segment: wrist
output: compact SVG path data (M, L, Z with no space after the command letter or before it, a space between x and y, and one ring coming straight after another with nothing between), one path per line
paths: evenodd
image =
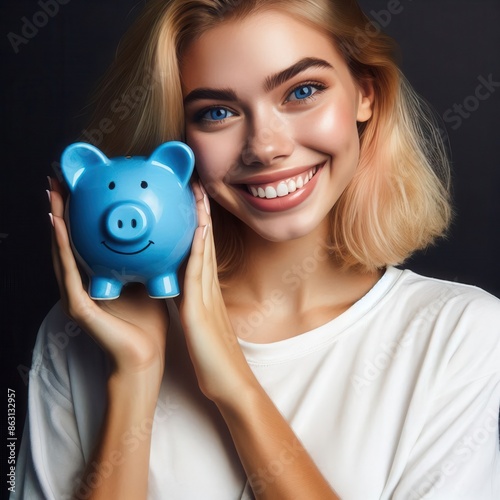
M256 408L260 407L264 401L269 399L266 392L254 377L249 380L245 380L237 384L235 383L231 391L212 399L223 416L227 419L242 421L255 413Z
M128 407L128 411L148 412L153 412L157 401L162 379L157 370L150 369L145 371L135 372L127 372L116 370L110 375L107 383L108 399L115 402L124 409Z

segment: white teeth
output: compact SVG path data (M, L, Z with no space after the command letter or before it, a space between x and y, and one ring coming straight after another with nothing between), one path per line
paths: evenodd
M295 178L280 182L276 187L270 186L257 188L251 185L247 187L254 197L273 199L277 197L283 197L300 189L306 185L318 171L318 167L314 167L302 176L298 176Z
M289 191L287 186L285 182L282 182L278 185L277 190L277 196L280 197L285 196L289 194Z
M265 188L265 194L266 198L271 199L275 198L277 197L277 193L275 189L273 187L269 186Z

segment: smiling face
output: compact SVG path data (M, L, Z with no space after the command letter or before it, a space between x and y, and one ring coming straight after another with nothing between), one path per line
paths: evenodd
M359 159L359 141L357 122L367 121L371 115L371 96L356 85L345 62L327 35L279 10L251 14L243 20L226 22L208 31L188 47L183 55L181 67L186 119L186 141L195 153L197 171L208 192L220 205L240 219L263 238L273 241L284 241L306 235L326 221L326 217L354 175Z

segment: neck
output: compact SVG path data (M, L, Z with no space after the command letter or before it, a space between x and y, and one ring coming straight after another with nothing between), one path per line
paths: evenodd
M342 269L334 257L327 249L329 220L325 219L324 223L304 237L284 242L272 242L262 238L246 226L242 227L247 265L232 278L224 292L224 297L228 305L246 303L263 303L273 298L279 300L284 313L307 311L328 304L346 309L368 290L379 277L380 273L361 273L357 271Z

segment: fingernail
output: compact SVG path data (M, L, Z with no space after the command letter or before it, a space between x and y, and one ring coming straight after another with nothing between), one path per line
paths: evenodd
M48 213L52 226L54 227L54 219L52 213Z
M210 204L208 198L208 197L205 192L204 197L204 203L207 214L210 215Z
M206 197L207 193L202 183L200 182L199 181L199 185L202 192Z
M46 191L48 198L50 204L51 201L51 192L48 190L46 190Z
M203 239L204 241L206 237L208 233L208 231L209 225L205 225L203 231Z
M50 190L53 190L52 181L51 177L49 176L47 176L47 179Z

